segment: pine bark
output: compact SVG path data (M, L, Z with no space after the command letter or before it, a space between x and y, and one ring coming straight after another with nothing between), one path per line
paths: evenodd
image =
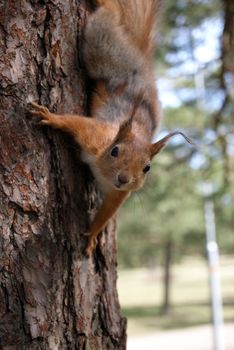
M2 0L0 6L0 205L0 349L83 349L98 350L126 348L126 322L120 315L120 309L116 287L116 240L115 221L111 222L100 237L96 255L88 260L84 255L84 249L88 239L83 236L100 203L100 196L94 179L88 168L80 160L80 150L69 137L60 132L37 126L37 121L28 114L29 101L36 101L49 107L51 111L87 114L87 81L79 60L84 25L91 8L89 1L67 0L52 0L48 1L32 0Z

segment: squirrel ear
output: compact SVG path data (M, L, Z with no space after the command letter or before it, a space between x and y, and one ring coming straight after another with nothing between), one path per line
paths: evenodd
M120 125L118 133L116 137L116 141L123 139L128 134L131 132L133 119L135 115L137 110L143 99L143 93L139 93L134 102L133 107L131 111L130 117Z
M195 145L194 144L191 139L188 138L184 133L177 131L170 133L166 136L160 140L155 143L151 145L151 157L155 156L155 155L161 151L161 149L165 147L167 143L170 139L172 137L176 135L180 135L184 137L187 142L193 145Z
M145 92L140 92L137 96L134 102L132 110L130 116L131 121L134 117L138 108L142 102L143 101L144 93Z
M120 125L118 133L116 137L116 141L115 142L119 141L117 140L122 140L124 138L131 132L132 124L132 118L129 118Z

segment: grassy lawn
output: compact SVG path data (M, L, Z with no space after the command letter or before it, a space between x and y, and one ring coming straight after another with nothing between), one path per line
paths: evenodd
M122 309L122 314L128 318L128 334L133 335L142 334L163 329L182 328L211 322L211 313L209 303L209 290L208 269L205 260L194 258L192 259L186 259L182 264L173 266L171 296L171 303L172 307L169 315L162 315L160 306L161 304L163 290L162 281L162 271L158 268L154 270L139 269L135 270L119 271L118 287L120 302ZM226 257L221 257L220 262L221 287L222 291L224 310L223 309L225 322L234 322L234 258Z

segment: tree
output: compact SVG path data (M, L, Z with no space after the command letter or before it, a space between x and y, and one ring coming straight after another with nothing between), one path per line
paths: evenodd
M111 222L101 236L95 257L88 259L83 254L87 239L82 235L97 208L100 198L95 182L89 170L80 160L79 149L69 137L59 132L39 127L33 118L28 115L28 103L33 100L49 106L50 109L58 112L83 113L87 111L86 79L78 58L80 52L82 33L86 17L91 9L90 1L29 1L5 0L1 5L0 41L1 45L0 86L0 135L1 139L0 158L0 293L0 349L13 349L125 349L126 335L126 322L120 315L120 309L116 288L116 249L115 222Z
M190 254L204 254L205 232L203 213L203 204L197 190L198 184L205 180L214 182L221 190L215 196L216 215L218 238L222 253L230 253L233 246L233 205L234 201L233 190L233 95L233 50L234 44L233 35L233 14L234 8L232 0L171 1L165 1L164 16L166 20L162 21L160 44L156 54L156 63L157 79L161 77L165 85L170 87L176 97L176 103L169 105L172 94L165 94L168 106L164 108L163 126L166 132L176 129L182 130L197 142L198 148L193 149L176 139L155 159L152 167L150 189L140 203L136 203L134 213L130 211L134 198L128 202L121 216L121 231L119 236L120 252L120 261L122 265L134 266L145 265L154 260L162 264L164 271L163 309L168 310L170 303L170 287L171 263L180 257ZM205 32L214 34L215 28L222 40L217 47L213 59L208 53ZM207 47L203 54L197 55L202 45ZM127 243L132 235L131 254Z

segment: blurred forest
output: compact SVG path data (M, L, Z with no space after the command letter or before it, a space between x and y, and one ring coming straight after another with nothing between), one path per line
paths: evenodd
M201 183L211 183L214 189L213 198L215 206L217 237L221 254L233 254L234 248L234 126L234 11L234 0L166 0L158 41L158 46L155 58L155 72L163 114L163 120L158 137L170 131L181 130L195 141L197 147L191 147L179 136L173 139L163 152L154 160L149 180L143 191L132 196L123 208L119 216L119 259L120 267L130 268L144 266L169 265L187 255L205 255L204 200L199 190Z

